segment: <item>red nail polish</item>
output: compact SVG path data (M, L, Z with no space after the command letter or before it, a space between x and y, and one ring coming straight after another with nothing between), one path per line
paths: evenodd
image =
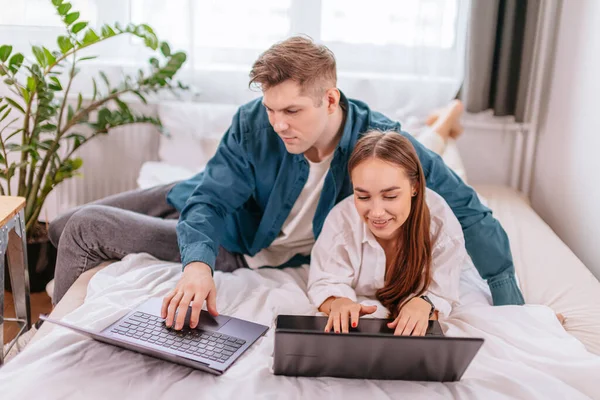
M340 332L336 330L335 332L338 333Z
M357 325L357 324L355 321L353 324L352 322L352 327L354 327L354 329Z

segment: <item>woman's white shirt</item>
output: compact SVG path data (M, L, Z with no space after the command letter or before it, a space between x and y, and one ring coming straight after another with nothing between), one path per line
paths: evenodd
M318 307L329 297L346 297L356 301L358 296L374 298L376 291L384 286L384 278L386 266L386 257L383 249L361 218L354 205L354 197L352 194L333 208L326 219L321 233L313 248L308 283L308 294L311 301ZM431 220L430 230L432 247L431 283L425 292L442 316L447 316L453 307L459 300L459 283L461 270L468 256L466 250L461 226L449 206L441 196L427 188L426 193L426 202L430 210Z

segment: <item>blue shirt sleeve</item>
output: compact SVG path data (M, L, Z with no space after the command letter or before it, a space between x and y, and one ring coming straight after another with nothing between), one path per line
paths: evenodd
M214 269L215 261L224 229L225 217L239 208L246 202L254 191L255 179L243 133L240 111L234 117L231 125L218 147L216 153L207 164L205 170L199 174L198 184L186 202L181 212L177 228L178 243L184 268L191 262L204 262Z
M523 305L524 301L522 294L516 283L514 266L508 238L500 223L494 218L491 211L481 203L475 191L461 180L444 162L441 157L426 148L412 136L405 132L400 132L409 139L415 148L423 168L428 187L442 196L451 208L462 226L467 251L482 278L486 279L492 295L494 305Z

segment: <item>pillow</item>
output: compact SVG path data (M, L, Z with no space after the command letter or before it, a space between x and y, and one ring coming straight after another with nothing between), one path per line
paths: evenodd
M163 124L169 133L169 137L161 135L159 147L159 159L171 165L185 168L189 170L196 171L202 167L213 156L222 137L229 127L233 116L238 109L238 105L228 104L194 103L187 102L166 102L159 105L158 114Z
M195 175L203 169L203 167L196 170L191 170L184 167L172 165L166 162L161 161L157 162L150 161L144 163L141 168L137 180L138 188L145 189L156 186L163 185L190 178Z

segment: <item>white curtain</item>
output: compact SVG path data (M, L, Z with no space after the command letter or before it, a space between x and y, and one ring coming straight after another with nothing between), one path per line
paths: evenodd
M334 50L338 63L339 88L349 96L366 102L373 108L399 120L409 115L420 115L453 99L463 81L468 0L308 0L72 0L73 8L81 11L82 17L97 26L110 22L144 22L153 27L161 40L169 41L172 48L185 51L189 58L181 79L198 89L194 101L234 104L240 104L261 94L248 90L248 72L253 61L272 44L294 34L306 34ZM28 51L30 42L54 47L54 35L61 33L61 22L54 14L50 0L0 0L0 44L9 43L15 45L15 50ZM103 44L93 51L100 56L102 70L136 65L147 58L147 52L134 39L118 38Z

